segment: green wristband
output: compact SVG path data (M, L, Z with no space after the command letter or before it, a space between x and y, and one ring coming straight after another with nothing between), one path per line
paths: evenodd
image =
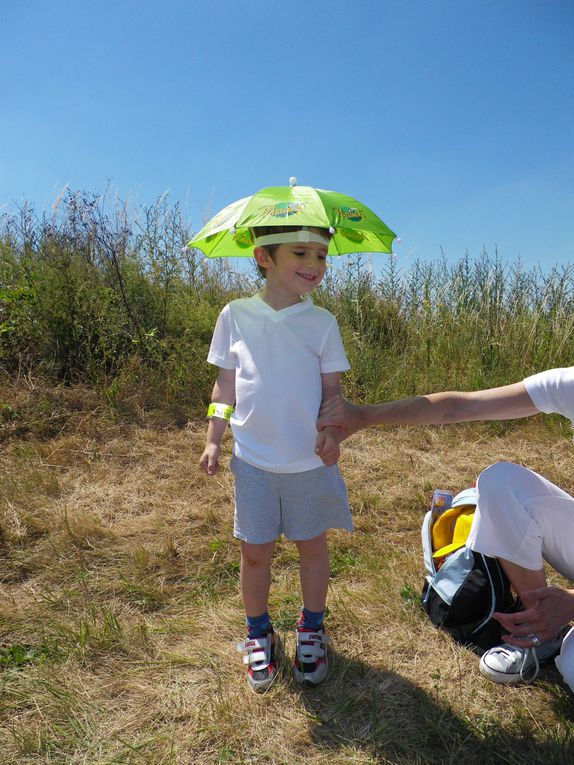
M229 421L234 410L232 406L224 404L216 403L211 403L208 407L207 414L207 418L217 417L222 418Z

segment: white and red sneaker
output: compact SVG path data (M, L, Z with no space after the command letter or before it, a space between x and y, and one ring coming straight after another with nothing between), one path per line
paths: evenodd
M277 677L277 664L275 654L280 642L272 628L265 636L250 638L236 646L237 650L246 654L243 658L243 662L247 665L249 686L256 692L264 692L270 687Z
M327 644L329 640L322 625L319 629L312 629L299 624L296 631L297 639L296 652L293 669L295 680L299 683L303 683L316 686L323 680L328 671Z

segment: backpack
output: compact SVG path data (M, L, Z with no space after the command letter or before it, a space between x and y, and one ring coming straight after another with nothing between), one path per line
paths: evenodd
M477 493L475 488L465 490L454 496L449 507L437 509L435 504L426 514L422 526L422 542L425 568L427 573L423 587L422 602L432 623L445 630L458 642L471 648L481 655L490 648L503 642L501 626L491 615L496 611L509 612L517 609L518 601L511 592L509 580L497 559L489 557L468 548L465 543L469 533L477 503Z

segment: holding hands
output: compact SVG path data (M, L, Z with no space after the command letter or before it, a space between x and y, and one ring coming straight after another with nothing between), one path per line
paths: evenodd
M318 433L315 449L315 453L320 457L326 466L334 465L339 459L341 453L339 444L342 439L339 434L339 429L335 427L327 427Z
M361 413L361 408L352 404L345 399L340 392L322 403L319 414L317 427L320 432L324 432L326 428L334 427L339 430L338 438L339 442L350 436L361 427L360 417Z

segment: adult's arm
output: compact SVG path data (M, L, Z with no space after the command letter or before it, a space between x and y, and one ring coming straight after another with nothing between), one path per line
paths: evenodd
M438 424L486 420L499 420L519 418L536 415L539 411L533 403L523 382L518 382L510 385L473 392L448 391L409 398L374 405L358 406L349 403L341 396L335 396L324 402L321 407L318 425L319 430L334 425L344 430L346 436L362 428L382 424L388 425L411 424L415 425Z

